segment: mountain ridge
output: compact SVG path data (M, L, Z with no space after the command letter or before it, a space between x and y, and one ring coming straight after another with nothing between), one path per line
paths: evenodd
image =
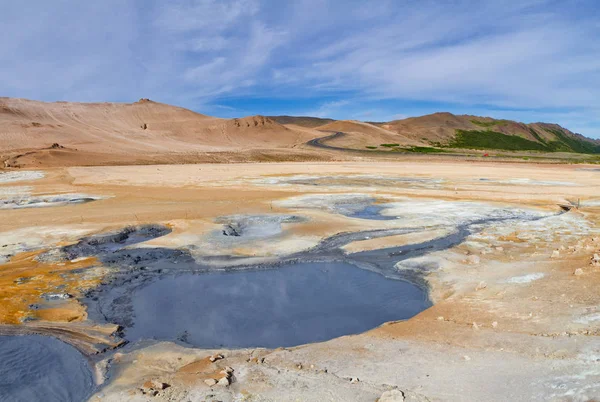
M600 141L584 137L556 124L539 122L527 124L518 122L471 115L455 115L445 112L387 122L367 122L352 120L338 120L304 116L268 116L258 115L226 119L201 114L191 110L154 101L144 98L132 103L95 102L91 103L63 102L45 102L16 98L0 97L0 157L6 167L27 166L53 166L109 164L188 163L201 161L302 160L334 160L342 156L338 150L408 150L452 152L448 149L500 150L600 154ZM317 150L313 145L315 139L337 150L335 155L322 148ZM330 136L342 131L344 135Z

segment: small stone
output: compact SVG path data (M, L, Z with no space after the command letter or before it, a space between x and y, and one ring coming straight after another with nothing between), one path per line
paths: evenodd
M158 381L154 380L156 381L151 382L153 383L153 388L159 390L163 390L169 387L170 385L166 383Z
M354 384L359 382L359 379L355 377L354 377L350 379L350 383Z
M212 378L204 380L204 383L211 387L217 384L217 380L216 380Z
M466 355L462 357L464 358L463 359L466 361L470 361L472 359L468 356Z
M224 386L225 387L229 386L230 382L229 378L225 377L223 377L216 383L220 386Z
M583 269L579 268L578 268L574 271L574 275L577 276L583 275L584 273Z
M300 370L302 370L303 367L302 364L297 364L297 368Z
M498 322L494 321L493 323L492 321L492 326L493 328L497 328L498 324Z
M401 391L397 390L388 390L390 391L386 391L379 397L378 402L401 402L405 401L405 397L403 393Z
M476 255L472 254L467 257L467 262L470 264L479 264L480 262L480 257Z
M480 281L476 288L476 291L482 290L486 288L487 288L487 283L485 281L481 281L481 283Z
M439 321L444 321L444 317L442 316L438 316L437 319Z
M551 258L558 258L560 255L560 251L557 249L552 252Z
M477 323L475 322L472 323L472 328L475 330L479 330L479 327Z
M504 248L500 246L495 248L497 252L498 251L500 252L504 251Z
M234 369L228 366L226 366L225 369L226 372L229 373L233 373L234 371Z

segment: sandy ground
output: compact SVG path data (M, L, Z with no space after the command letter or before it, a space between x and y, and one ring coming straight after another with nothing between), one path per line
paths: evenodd
M597 340L600 296L596 291L600 278L600 269L590 262L599 251L600 173L579 166L425 161L421 162L267 163L256 164L82 167L48 169L0 178L2 200L21 200L0 209L0 318L3 332L40 332L59 336L88 354L98 350L97 345L116 346L108 336L115 328L92 324L77 300L79 294L101 282L107 273L95 260L75 260L60 266L36 258L40 253L60 245L71 244L83 236L143 223L163 223L174 231L142 245L192 249L197 257L224 253L265 259L304 250L335 233L427 224L432 228L415 236L403 235L355 242L345 247L347 253L418 242L437 237L465 217L490 214L491 208L526 209L548 214L557 213L557 204L579 200L582 208L546 221L492 225L453 249L436 252L424 257L434 268L426 276L434 306L408 321L387 324L366 333L290 349L218 351L226 357L212 364L206 357L218 352L186 348L167 342L116 352L98 360L99 380L109 358L112 376L90 400L116 401L125 400L374 401L385 393L403 401L527 401L531 400L590 401L600 397L600 344ZM238 243L226 243L213 235L221 229L217 217L249 214L295 214L307 220L281 224L281 230ZM371 197L388 206L383 213L403 218L389 221L360 220L339 214L331 199L350 196ZM86 203L53 203L58 194L80 194L97 198ZM74 297L47 306L39 301L42 294L66 292ZM226 365L235 369L228 386L204 384L207 378L220 379ZM44 208L26 201L36 197L43 200ZM167 388L149 385L152 380L171 385ZM397 269L411 269L409 260ZM38 302L43 308L29 308Z

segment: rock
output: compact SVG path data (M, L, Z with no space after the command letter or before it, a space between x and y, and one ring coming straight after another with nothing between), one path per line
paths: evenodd
M480 262L480 257L476 255L472 254L467 257L467 262L470 264L479 264Z
M71 294L65 293L56 293L54 294L46 294L42 295L42 297L49 301L56 300L65 300L69 299L73 297Z
M211 362L215 362L224 358L225 357L221 354L215 354L217 355L210 356L209 359Z
M472 327L474 330L479 330L479 327L477 323L475 322L473 322Z
M470 361L472 359L468 356L466 355L462 357L464 358L463 359L466 361Z
M356 377L354 377L350 379L350 383L354 384L359 382L360 380Z
M403 392L398 390L389 390L391 391L386 391L379 397L378 402L401 402L405 401L405 397Z
M497 328L498 324L498 322L494 321L493 323L492 321L492 326L493 328Z
M582 270L584 269L578 268L574 271L574 275L577 276L583 275L584 271Z
M169 387L170 387L170 385L166 383L156 380L149 380L151 381L147 381L143 384L143 388L149 390L163 390Z
M494 248L497 250L495 251L500 251L500 252L504 251L504 248L499 246L499 247Z
M216 380L212 378L204 380L204 383L211 387L217 384L217 380Z
M228 377L222 377L217 383L217 385L226 387L230 385L230 381Z
M145 123L144 122L141 126L142 129L145 130L147 129L147 124Z
M226 366L224 371L225 371L230 374L234 372L234 369L228 366Z
M557 249L552 252L551 258L558 258L560 255L560 251Z
M439 321L444 321L444 317L442 316L438 316L437 319Z
M476 288L476 291L482 290L486 288L487 288L487 283L485 281L481 281L481 283L480 281Z

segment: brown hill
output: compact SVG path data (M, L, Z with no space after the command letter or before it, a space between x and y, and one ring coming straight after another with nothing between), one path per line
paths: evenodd
M269 118L275 121L280 124L284 125L288 125L290 124L303 127L311 128L315 128L335 121L336 120L326 118L322 118L303 116L288 116L284 115L282 116L269 116Z
M422 141L369 123L351 120L342 120L329 123L316 128L321 131L336 132L344 132L346 135L327 141L327 145L346 148L363 149L368 146L378 146L381 144L387 144L391 143L398 144L402 146L420 146L425 145Z
M267 117L255 116L236 119L225 119L210 117L182 108L159 103L144 99L131 104L119 103L83 103L55 102L51 103L11 98L0 98L0 148L7 165L22 165L25 160L37 159L40 165L116 163L134 163L168 159L176 161L179 155L184 160L190 159L190 155L211 152L237 152L250 149L264 149L293 148L321 134L287 128Z
M454 147L485 149L534 150L552 152L560 151L565 152L600 153L600 142L572 132L556 124L542 123L527 124L508 120L500 120L491 118L468 115L454 115L450 113L437 113L429 115L376 124L380 127L392 131L414 140L421 140L430 144Z

